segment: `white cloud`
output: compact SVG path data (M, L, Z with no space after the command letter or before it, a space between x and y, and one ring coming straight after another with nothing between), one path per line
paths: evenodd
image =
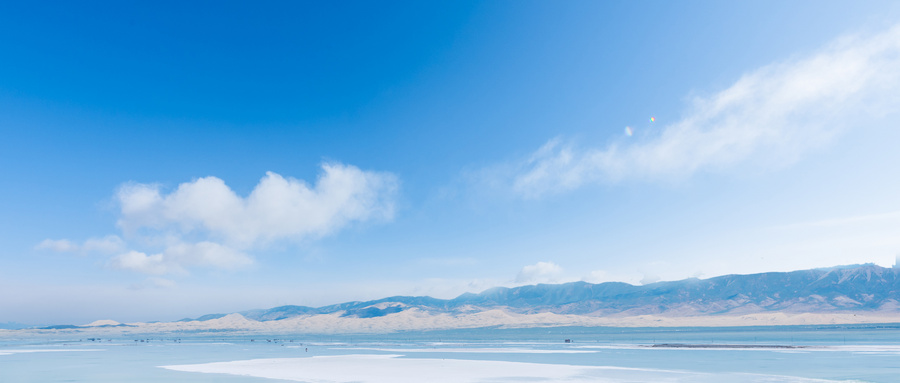
M164 254L168 257L174 260L179 264L188 265L212 266L217 268L230 269L237 268L251 264L252 260L246 255L239 251L216 243L206 241L193 244L188 244L182 243L169 247Z
M59 240L46 239L34 247L39 250L49 250L59 252L73 252L79 249L78 245L68 240L63 239Z
M63 239L58 240L46 239L34 247L39 250L49 250L59 252L73 252L96 253L112 254L124 250L126 246L124 241L119 237L115 235L109 235L102 238L91 238L87 240L82 244L78 244L69 240Z
M639 281L641 285L646 285L658 282L662 279L658 276L653 274L645 274L641 280Z
M399 183L393 174L362 171L354 166L331 163L322 165L323 172L313 187L303 181L268 172L246 198L239 196L219 178L210 176L183 183L170 193L164 193L159 185L134 183L122 186L115 196L122 210L118 225L127 236L141 238L145 243L164 244L166 250L152 255L136 251L125 252L113 258L109 264L113 268L155 275L185 273L187 267L202 267L233 269L251 264L253 259L244 252L254 249L263 249L278 241L299 241L331 234L354 222L392 220L394 212L394 198Z
M116 256L110 260L109 265L113 268L154 275L159 275L177 273L186 273L185 267L195 266L225 269L234 269L254 263L250 257L239 251L216 243L203 241L198 243L178 243L168 247L163 252L151 255L133 250Z
M268 172L247 197L240 197L220 179L215 177L206 177L182 184L172 193L164 194L158 185L132 184L121 187L116 196L121 206L119 225L126 233L133 233L141 229L176 232L181 234L196 233L207 234L232 246L245 248L278 240L299 240L310 237L319 237L330 234L353 222L392 219L394 212L393 198L397 187L396 177L388 173L365 172L353 166L337 164L323 164L323 173L313 188L303 181Z
M110 262L110 266L119 269L134 271L142 273L159 275L169 273L175 271L183 271L180 266L167 264L164 258L163 254L148 255L142 252L132 250L126 253L113 257Z
M515 283L523 284L542 283L555 283L559 281L561 276L562 276L563 270L560 266L552 262L537 262L537 264L524 266L515 279Z
M279 241L300 241L332 234L354 222L387 221L393 219L395 198L398 182L394 174L363 171L353 166L334 163L322 164L323 171L313 187L303 181L268 172L246 197L239 196L218 177L205 177L181 184L172 192L166 193L156 184L129 183L118 188L115 198L121 208L118 223L129 243L115 235L89 239L80 244L64 239L57 240L47 239L37 245L35 249L65 252L95 252L115 254L107 263L110 268L152 275L185 274L192 267L233 269L253 264L247 251L264 249Z
M115 235L109 235L102 238L93 238L86 240L82 246L82 250L88 252L115 253L124 250L126 246L125 242L119 237Z
M702 170L722 170L752 159L756 162L766 161L775 166L789 164L805 152L826 144L845 129L866 127L862 120L896 112L900 99L900 25L877 35L848 37L840 39L814 54L761 68L745 75L728 88L710 96L697 98L681 120L665 126L660 131L632 141L619 141L600 148L583 148L554 139L550 141L517 168L511 182L513 191L527 198L574 189L591 182L613 182L628 178L662 178L687 176Z

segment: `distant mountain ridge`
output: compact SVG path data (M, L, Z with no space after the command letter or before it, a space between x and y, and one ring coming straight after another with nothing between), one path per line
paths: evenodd
M813 313L860 311L900 312L900 267L886 268L871 264L864 264L787 272L773 272L745 275L728 275L705 279L690 279L637 286L619 282L610 282L595 284L584 282L530 285L511 288L495 287L477 294L466 293L452 299L440 299L424 296L397 296L362 302L349 302L320 307L288 306L240 312L247 319L264 322L287 319L302 316L340 313L340 317L369 318L380 317L414 308L434 314L443 313L457 314L499 309L522 314L550 313L595 316L629 316L655 314L678 316L719 315L739 315L764 312ZM228 314L210 314L194 319L185 318L181 321L205 321L224 317Z

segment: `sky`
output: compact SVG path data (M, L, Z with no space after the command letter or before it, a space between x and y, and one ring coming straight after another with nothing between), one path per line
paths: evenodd
M427 295L443 299L492 287L545 283L622 281L630 284L866 263L893 267L900 253L900 6L894 1L697 1L317 2L7 2L0 5L0 103L0 323L81 324L96 320L155 321L289 305L317 306L398 295Z

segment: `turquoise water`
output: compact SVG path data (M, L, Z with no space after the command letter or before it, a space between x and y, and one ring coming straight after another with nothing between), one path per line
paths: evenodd
M51 333L0 337L0 383L34 382L272 382L276 380L254 377L166 370L159 366L195 364L269 358L305 358L315 356L375 354L403 355L400 358L495 361L687 371L714 374L765 374L758 381L796 381L787 377L822 379L837 381L900 382L900 325L858 325L854 326L810 326L723 328L640 328L636 329L571 327L543 329L479 329L356 335L189 333L116 336L93 340L90 333ZM702 344L720 345L735 344L760 346L771 345L805 347L789 349L714 349L652 348L647 346L663 343ZM695 378L673 377L674 381L690 381Z

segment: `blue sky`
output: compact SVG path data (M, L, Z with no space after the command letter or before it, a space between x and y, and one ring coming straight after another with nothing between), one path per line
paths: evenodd
M288 304L313 306L394 295L428 295L444 298L497 286L576 281L634 283L872 262L891 267L900 251L900 128L900 5L894 2L664 2L453 2L273 2L258 6L234 2L157 2L141 4L47 2L0 5L0 34L13 38L0 39L0 180L0 322L83 323L105 318L122 321L164 320Z

